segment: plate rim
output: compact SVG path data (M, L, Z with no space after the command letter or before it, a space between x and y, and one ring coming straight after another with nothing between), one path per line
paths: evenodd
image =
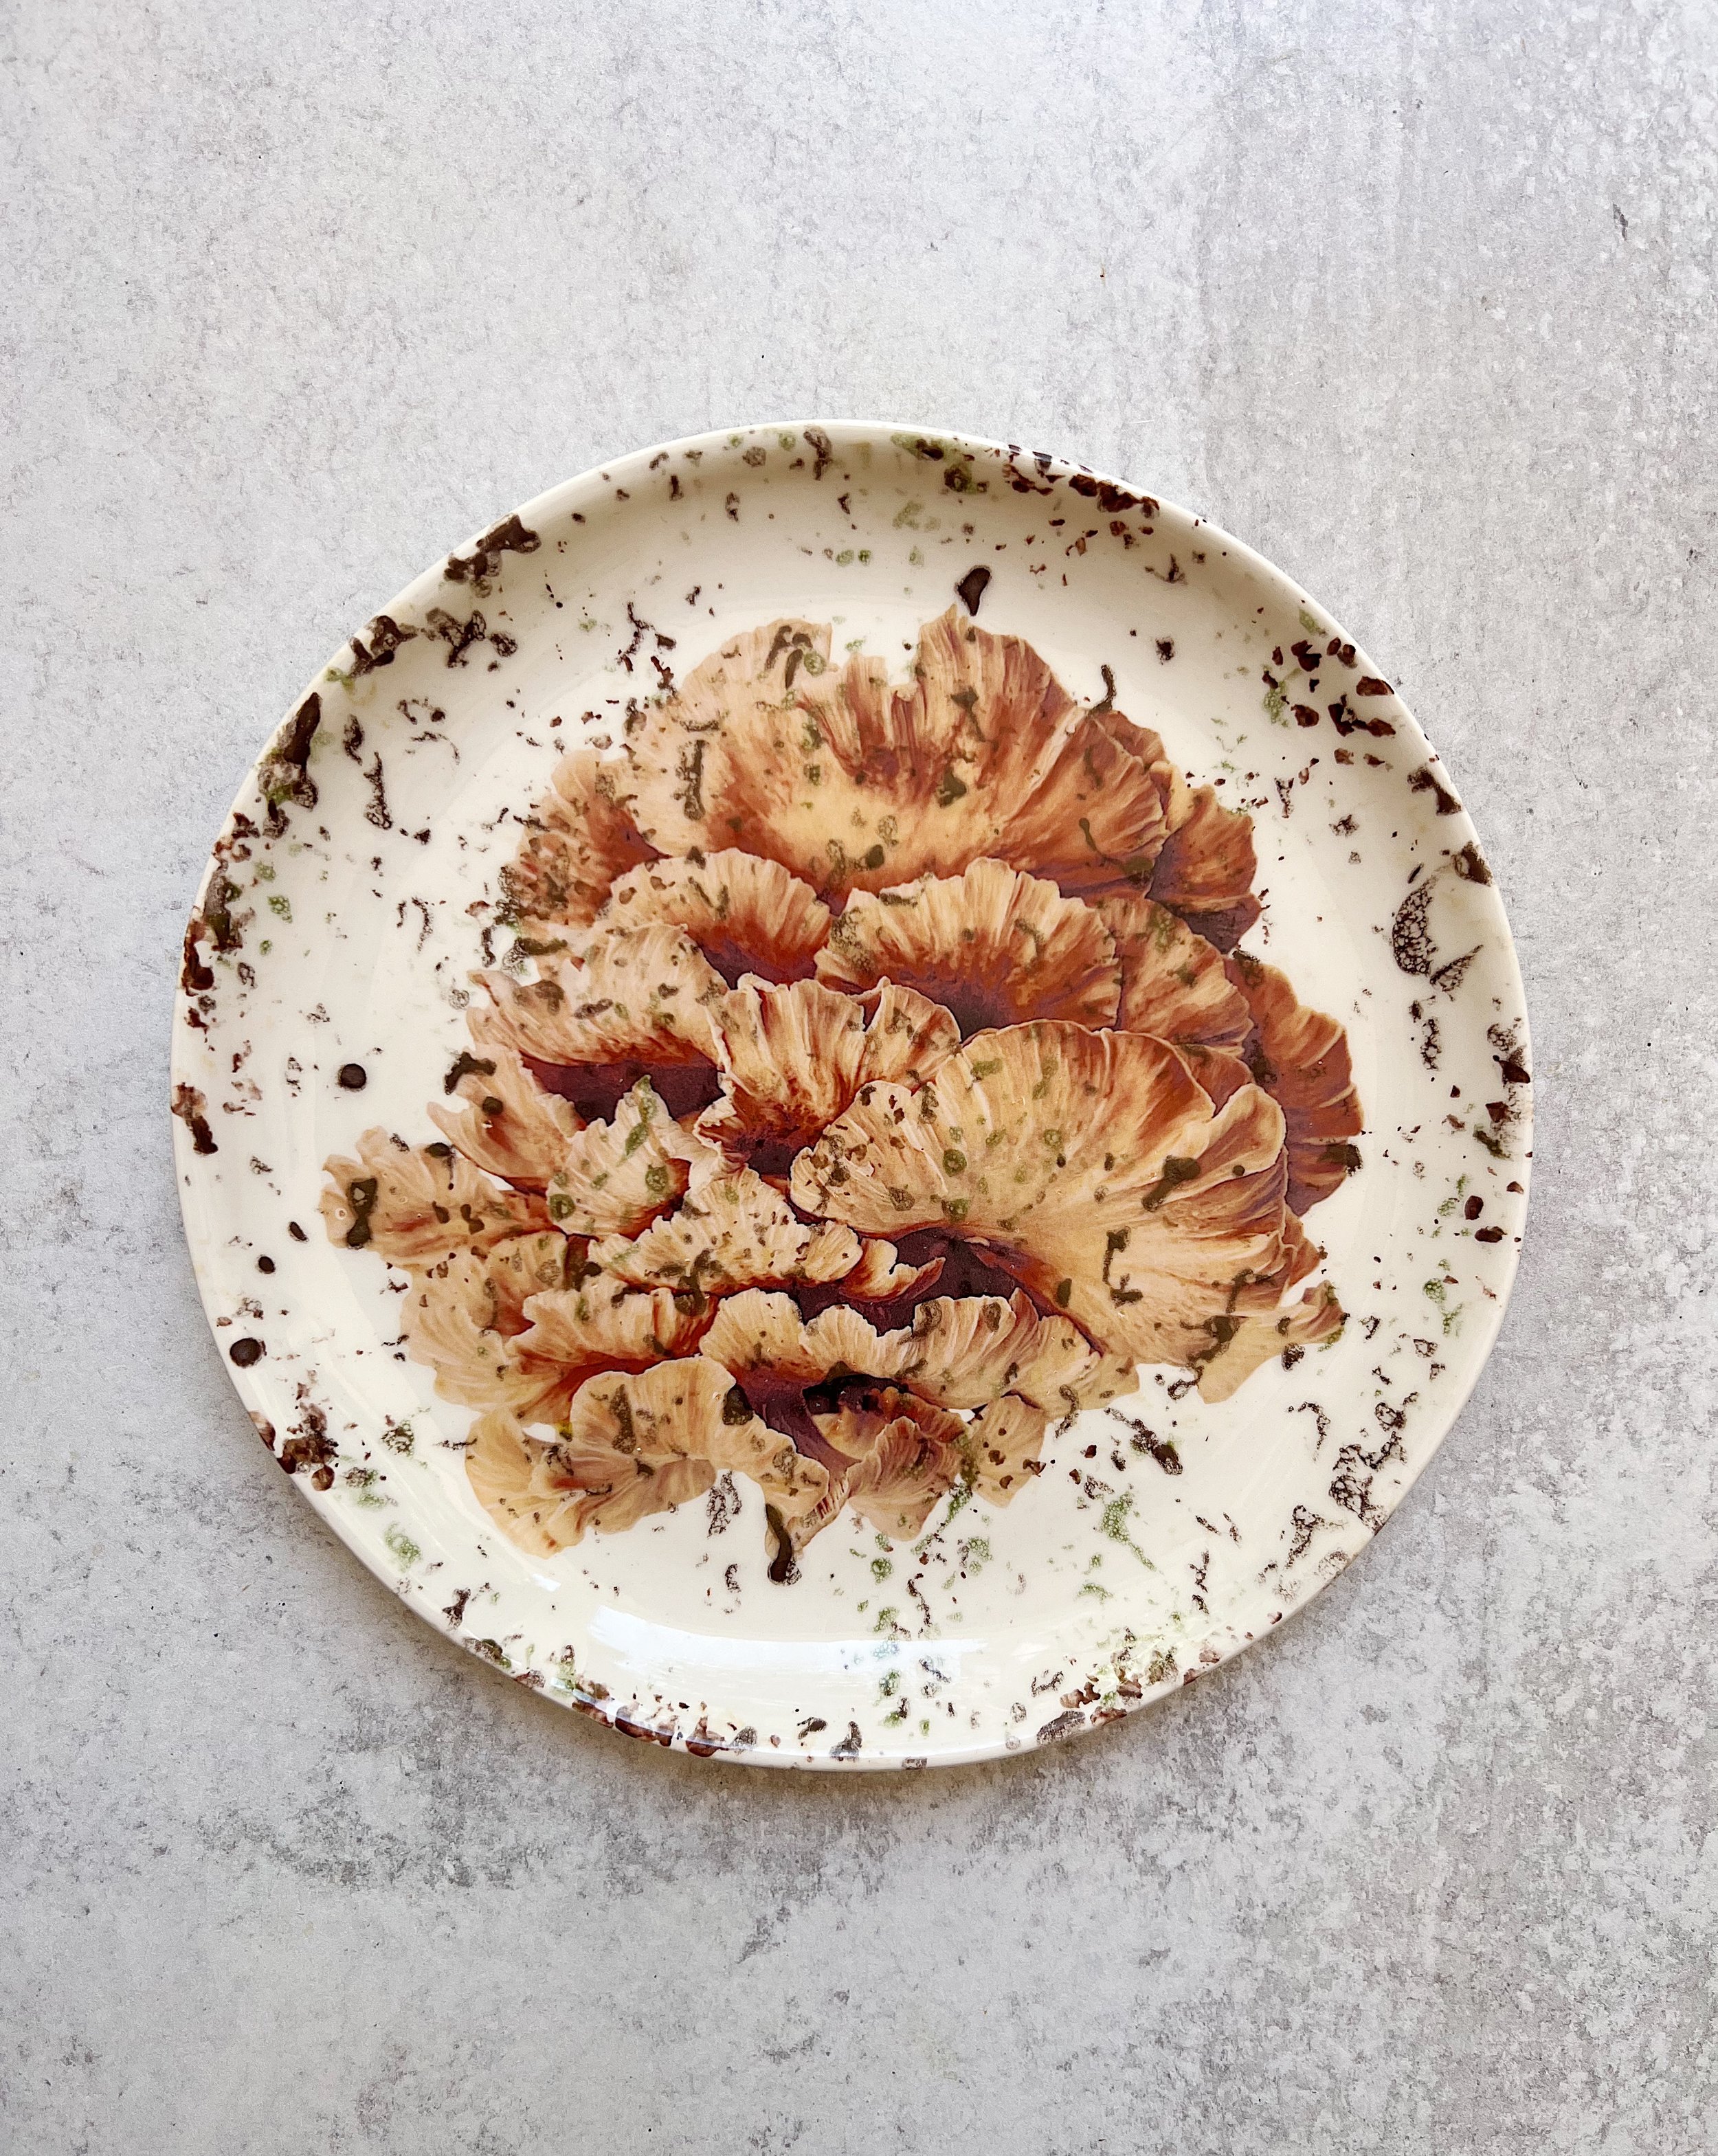
M1336 613L1258 551L1219 524L1150 486L1064 457L954 428L913 422L818 418L761 419L658 440L590 466L525 500L449 548L368 618L407 612L445 583L445 563L512 516L528 524L569 515L586 500L610 501L609 489L663 456L729 447L748 435L820 430L828 437L898 446L903 434L1000 459L1048 457L1047 475L1081 475L1150 497L1163 511L1214 537L1248 573L1324 616L1366 662L1366 647L1348 635ZM918 1756L862 1753L852 1757L689 1743L680 1731L669 1737L583 1691L548 1693L550 1701L622 1733L698 1758L730 1765L805 1771L898 1772L975 1766L994 1759L1016 1759L1138 1714L1261 1643L1319 1600L1332 1580L1320 1581L1263 1631L1234 1637L1210 1659L1150 1686L1101 1720L1080 1717L1076 1727L951 1746ZM1483 1334L1469 1375L1442 1409L1442 1428L1405 1473L1386 1512L1342 1569L1345 1572L1372 1548L1457 1426L1489 1364L1512 1301L1531 1211L1535 1086L1520 1114L1520 1232L1506 1250L1494 1304L1483 1311ZM183 1231L205 1319L226 1377L254 1423L264 1404L247 1371L220 1354L212 1281L199 1250L199 1228L191 1217L188 1173L196 1152L191 1132L171 1104L198 1074L188 1066L189 992L177 968L167 1087L174 1176ZM448 1641L491 1669L488 1659L435 1607L404 1597L372 1548L348 1530L348 1514L295 1474L290 1477L301 1498L382 1586ZM282 731L352 647L348 636L315 672L245 767L198 876L188 921L197 921L220 860L214 849L256 793L259 772ZM1520 1051L1533 1069L1531 1020L1516 939L1499 890L1494 899L1504 935L1499 957L1520 1014ZM1418 717L1396 690L1399 714L1429 757L1438 754ZM1477 844L1479 836L1464 798L1450 834Z

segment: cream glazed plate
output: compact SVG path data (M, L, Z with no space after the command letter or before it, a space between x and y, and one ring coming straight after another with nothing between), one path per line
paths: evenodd
M217 845L187 936L172 1080L183 1214L213 1332L262 1440L300 1491L409 1604L513 1680L630 1733L702 1756L815 1767L919 1767L1011 1752L1118 1717L1259 1639L1345 1567L1380 1528L1451 1424L1495 1336L1517 1258L1529 1168L1529 1064L1521 986L1501 903L1452 782L1386 679L1325 611L1246 547L1186 511L1041 453L911 429L796 423L711 435L627 457L547 494L448 557L351 637L255 764Z

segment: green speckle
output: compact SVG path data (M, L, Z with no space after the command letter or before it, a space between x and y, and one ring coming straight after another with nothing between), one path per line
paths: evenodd
M1319 623L1304 608L1299 610L1299 619L1301 626L1311 635L1322 636L1326 633Z
M868 563L872 557L871 549L862 548L858 551L857 558L862 564Z
M855 557L855 551L851 548L846 548L836 554L835 559L837 566L846 566L851 564Z
M269 909L281 918L290 922L292 917L290 900L282 893L270 896L267 901Z
M1104 1507L1101 1519L1101 1528L1106 1537L1130 1550L1147 1569L1155 1569L1150 1560L1130 1536L1129 1522L1134 1502L1134 1494L1129 1491L1113 1499ZM1100 1560L1093 1558L1094 1566Z
M891 1576L893 1569L892 1563L888 1558L880 1556L872 1559L871 1568L873 1578L880 1582Z
M422 1553L419 1545L397 1524L388 1529L383 1537L385 1544L403 1568L409 1568L419 1561Z
M923 556L921 549L916 545L910 549L908 557L909 564L914 566L923 566Z

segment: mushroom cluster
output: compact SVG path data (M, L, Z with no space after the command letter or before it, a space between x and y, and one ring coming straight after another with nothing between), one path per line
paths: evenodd
M1006 1505L1035 1477L1052 1421L1136 1389L1140 1364L1177 1365L1208 1399L1226 1397L1265 1360L1334 1338L1344 1319L1329 1286L1299 1289L1319 1260L1301 1218L1356 1165L1361 1116L1342 1027L1299 1003L1283 975L1235 947L1259 915L1251 821L1182 778L1156 737L1103 702L1076 703L1028 643L984 632L952 610L925 626L906 684L862 654L833 666L829 626L780 619L731 639L672 692L630 708L623 741L565 758L502 880L513 947L467 1011L472 1041L447 1074L433 1144L368 1131L353 1158L332 1158L322 1209L332 1239L404 1270L403 1332L444 1398L479 1409L466 1459L475 1494L515 1542L543 1554L676 1506L738 1471L763 1492L776 1578L845 1507L884 1534L912 1536L951 1491Z

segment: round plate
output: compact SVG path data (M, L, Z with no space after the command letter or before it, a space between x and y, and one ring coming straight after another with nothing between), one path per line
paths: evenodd
M408 1604L512 1678L630 1732L702 1755L806 1766L915 1766L1011 1752L1124 1714L1259 1639L1345 1567L1383 1523L1451 1424L1496 1334L1517 1259L1529 1168L1528 1060L1521 985L1502 906L1451 781L1399 700L1325 611L1247 548L1191 515L1042 453L887 426L788 423L640 451L551 491L440 562L342 646L250 773L217 847L188 933L172 1076L183 1214L209 1320L253 1422L299 1491ZM946 1002L903 1049L901 983ZM839 993L866 1064L817 1030ZM507 1191L447 1146L445 1130L527 1186ZM940 1256L947 1303L900 1284ZM500 1235L522 1268L510 1286L484 1270ZM778 984L737 987L754 960Z

